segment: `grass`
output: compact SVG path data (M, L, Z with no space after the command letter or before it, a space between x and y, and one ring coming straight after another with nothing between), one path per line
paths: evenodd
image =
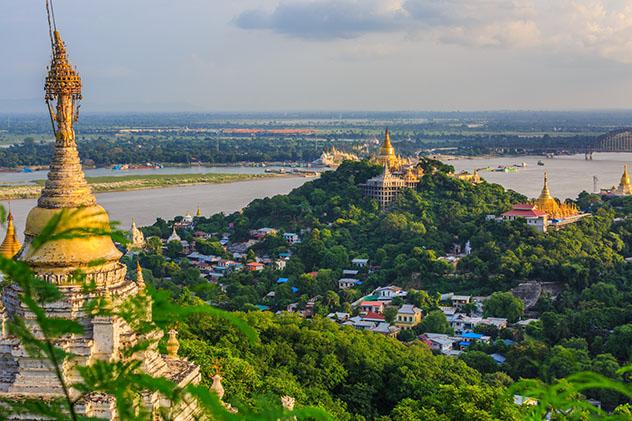
M276 176L275 174L229 174L208 173L204 174L160 174L88 177L87 180L94 193L161 188L201 184L210 184L229 183ZM36 180L34 185L0 185L0 200L7 200L37 198L46 180Z

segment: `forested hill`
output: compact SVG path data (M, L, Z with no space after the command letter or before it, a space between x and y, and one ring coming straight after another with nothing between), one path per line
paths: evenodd
M593 215L559 231L537 232L519 220L506 223L486 218L501 213L526 197L489 183L474 185L449 176L451 168L435 161L421 161L426 173L415 190L406 190L386 212L362 195L360 184L383 170L366 162L345 162L341 167L285 195L254 201L240 213L195 218L195 228L177 230L182 239L192 242L194 229L208 234L210 239L196 242L196 251L228 257L217 236L229 232L231 242L239 243L250 238L249 230L270 226L281 231L253 245L242 262L261 256L291 255L284 268L270 266L260 271L236 271L221 278L221 285L206 281L172 241L163 248L159 238L149 238L148 243L157 243L156 252L145 250L140 256L141 265L150 271L145 279L153 285L170 290L181 303L207 301L243 316L259 333L261 342L253 346L229 327L209 317L193 317L181 327L183 352L210 374L215 356L223 360L229 400L249 407L260 394L295 396L301 404L322 405L339 420L481 419L522 420L526 409L512 405L507 385L526 377L551 384L575 373L591 370L620 385L626 382L627 375L617 370L632 360L632 265L624 260L632 254L632 198L609 198L582 193L576 204ZM436 292L453 292L471 295L491 295L483 305L484 316L505 317L511 324L505 328L477 325L473 330L491 337L491 342L471 345L457 358L432 355L416 338L424 332L451 334L451 327L440 308ZM352 303L384 285L399 285L409 293L401 302L414 305L423 311L423 321L412 329L400 331L397 339L340 325L324 318L332 312L357 312ZM526 317L522 301L506 291L527 280L553 282L561 292L555 296L543 294ZM372 269L362 273L362 286L340 290L337 282L355 257L368 258ZM587 390L582 395L601 401L604 408L632 414L632 405L619 393L602 390ZM172 234L172 223L161 220L144 229L146 235L167 238ZM463 247L469 241L472 251L455 265L442 258L456 245ZM312 297L318 297L310 319L284 312L291 305L302 311ZM303 242L291 246L282 238L281 232L298 232ZM511 323L525 317L538 319L525 326ZM492 354L503 354L503 364L492 359ZM474 305L462 310L474 315Z
M415 191L407 190L388 211L380 211L375 203L363 197L359 185L382 170L366 162L346 163L336 171L326 173L318 180L308 183L288 194L254 201L240 213L228 218L235 223L235 234L246 238L248 230L268 226L292 232L310 232L296 249L297 272L323 268L340 269L339 263L354 257L366 257L382 269L374 275L374 284L397 282L403 285L434 290L458 290L471 293L485 293L507 289L524 280L554 281L584 287L609 277L616 278L622 276L623 255L631 254L630 221L614 222L615 212L612 208L604 207L588 218L562 231L545 234L535 232L522 221L503 223L485 220L487 215L498 215L526 197L493 184L485 183L475 185L447 176L451 168L435 161L422 161L426 174ZM463 259L455 273L451 266L435 259L452 250L455 243L463 247L469 240L472 246L472 254Z

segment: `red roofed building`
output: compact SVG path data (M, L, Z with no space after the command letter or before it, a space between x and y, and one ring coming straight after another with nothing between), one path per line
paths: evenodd
M361 312L366 313L377 313L382 314L384 310L384 302L380 301L362 301L360 304L360 308Z
M548 221L548 216L546 212L538 209L536 205L525 203L514 204L511 210L502 214L502 219L511 221L520 218L525 219L528 225L533 227L541 232L546 232Z
M385 317L381 314L373 312L369 312L361 318L365 321L379 322L383 322L385 321Z

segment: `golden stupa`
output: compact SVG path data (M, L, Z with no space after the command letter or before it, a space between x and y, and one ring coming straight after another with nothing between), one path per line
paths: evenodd
M632 185L630 181L630 177L628 171L627 164L624 164L624 171L620 180L619 187L615 190L616 194L621 195L631 195L632 193Z
M16 235L13 219L13 215L10 211L7 218L7 229L6 234L4 240L0 246L0 255L6 258L12 259L19 251L21 249L21 245Z
M380 148L378 155L373 158L373 161L381 165L388 165L391 170L398 171L403 167L410 164L409 160L402 158L395 153L395 150L391 142L390 135L388 128L386 128L383 142Z
M64 43L59 32L55 30L53 34L53 49L52 58L45 84L45 99L48 106L55 135L54 155L50 165L48 177L36 207L31 210L27 218L25 230L25 244L18 257L30 265L36 273L56 283L66 283L69 275L79 269L94 273L119 272L121 265L118 261L122 255L116 248L110 236L102 234L110 231L110 225L108 215L102 207L96 204L96 200L86 181L79 159L73 125L78 116L78 104L81 97L81 80L75 68L69 63ZM48 241L38 248L32 247L32 241L41 233L50 221L56 222L53 240Z
M579 214L579 211L574 204L560 203L551 195L548 184L548 175L545 171L544 176L544 184L539 197L534 201L534 205L540 210L546 213L551 218L563 218Z

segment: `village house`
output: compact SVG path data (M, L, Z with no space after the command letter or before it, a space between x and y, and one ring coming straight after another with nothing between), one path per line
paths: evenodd
M368 263L368 259L358 258L354 258L352 261L352 265L359 268L364 268L366 267Z
M359 279L347 278L342 278L338 280L338 283L339 289L344 290L348 289L353 288L362 284L362 281L358 280Z
M283 236L284 240L290 245L292 245L300 243L300 239L297 233L284 233Z
M364 313L378 313L382 314L384 310L384 302L380 301L362 301L359 306L360 307L360 311Z
M460 309L471 302L471 296L467 295L453 295L450 299L452 303L452 306L458 309Z
M442 354L446 354L453 349L454 339L450 338L447 334L429 333L426 333L420 336L420 340L428 345L431 350Z
M422 311L418 308L411 304L404 304L398 311L396 319L395 325L401 329L411 329L416 326L421 322L422 318Z
M249 271L262 271L265 267L264 263L260 262L250 262L246 264L246 270Z
M380 287L373 291L372 295L376 297L379 301L390 301L397 297L405 297L408 293L398 286L387 286L385 287Z

